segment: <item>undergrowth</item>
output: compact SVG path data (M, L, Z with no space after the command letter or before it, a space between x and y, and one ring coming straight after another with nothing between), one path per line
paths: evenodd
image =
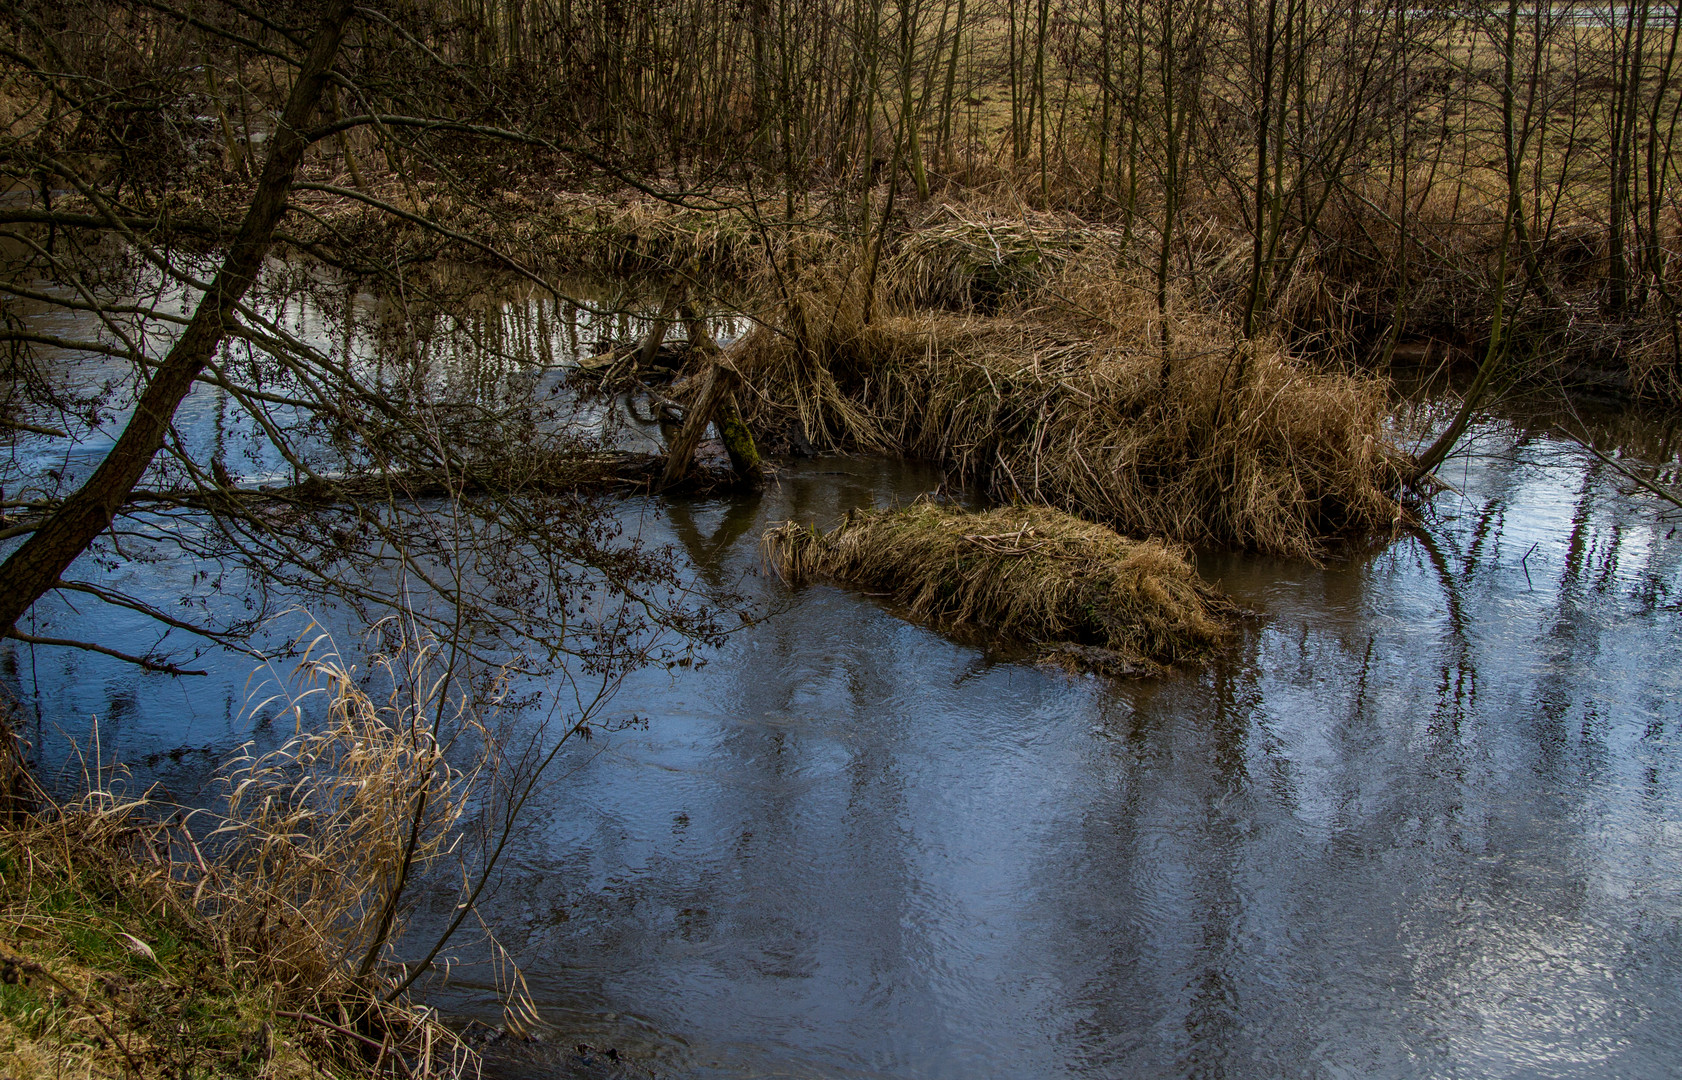
M0 920L7 926L0 947L0 1054L6 1075L16 1080L93 1077L302 1077L316 1073L312 1058L335 1073L350 1073L333 1033L280 1017L283 996L254 973L232 961L221 935L194 905L159 850L165 826L147 819L142 806L90 800L7 828L0 836Z

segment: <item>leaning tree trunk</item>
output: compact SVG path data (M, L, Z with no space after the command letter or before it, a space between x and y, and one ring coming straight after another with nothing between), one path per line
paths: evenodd
M717 428L739 482L749 486L757 486L761 479L761 459L750 431L740 414L733 395L735 375L722 361L721 352L698 309L691 303L679 308L693 350L705 357L707 365L692 401L687 408L684 422L669 444L666 468L661 483L661 487L669 487L684 480L691 470L695 453L710 421Z
M216 276L187 326L154 373L117 443L88 480L40 525L27 541L0 566L0 634L9 634L35 601L57 585L61 575L108 526L161 447L176 410L221 343L237 305L253 283L272 244L295 174L309 143L302 132L320 102L353 7L351 0L333 0L312 40L271 141L271 149L245 217Z

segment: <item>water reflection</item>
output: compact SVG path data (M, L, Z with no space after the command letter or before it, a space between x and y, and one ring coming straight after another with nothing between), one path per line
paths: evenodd
M1675 612L1647 599L1673 587L1678 562L1663 525L1592 467L1560 468L1561 445L1493 427L1482 434L1501 454L1469 465L1427 531L1326 570L1225 554L1205 557L1204 570L1262 613L1227 660L1209 672L1116 686L997 664L894 619L865 598L812 588L785 614L741 637L712 666L674 682L642 680L627 695L658 719L555 794L556 820L575 823L543 840L635 893L634 905L587 886L561 932L524 954L538 994L569 1026L685 1075L900 1076L1662 1076L1682 1048L1679 1020L1682 831L1673 743L1677 706ZM848 504L907 498L930 478L819 476L811 465L765 496L760 516L832 519ZM739 572L751 558L751 530L715 564ZM517 1067L564 1069L566 1054L541 1050ZM729 512L717 505L684 511L721 524ZM458 1008L488 1008L488 1001L458 987Z

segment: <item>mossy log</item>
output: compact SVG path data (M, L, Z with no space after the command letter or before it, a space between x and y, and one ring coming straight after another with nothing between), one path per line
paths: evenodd
M735 472L744 483L756 484L761 477L762 461L750 430L742 418L732 392L722 395L714 412L713 421L718 431Z

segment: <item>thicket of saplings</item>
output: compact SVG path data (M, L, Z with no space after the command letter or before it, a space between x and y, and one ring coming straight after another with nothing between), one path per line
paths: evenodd
M1475 2L1447 6L1316 0L802 0L536 1L389 4L343 46L356 86L335 87L329 105L342 114L400 112L521 132L524 141L366 124L322 143L313 163L325 187L369 192L570 264L680 272L696 254L727 270L758 264L794 227L820 227L888 250L948 205L967 220L1049 210L1119 227L1113 272L1165 311L1182 304L1232 322L1244 337L1277 335L1296 347L1375 363L1455 354L1477 360L1497 338L1507 366L1536 378L1571 378L1582 365L1641 393L1670 396L1677 390L1675 137L1679 108L1676 5ZM37 15L65 26L66 59L99 70L124 113L111 166L136 189L202 198L188 173L235 179L253 170L287 70L266 53L173 18L169 5L144 4L74 28L60 5ZM979 271L938 289L943 301L986 308L1001 302L1027 253L974 250ZM224 19L261 44L310 14L302 4L255 28L234 12L190 13L202 24ZM626 215L641 185L704 210ZM318 190L300 198L316 212L370 205ZM107 35L139 33L151 47L108 57ZM336 240L318 221L288 223L328 252Z
M393 324L459 299L459 262L479 263L560 306L562 274L631 278L670 323L723 300L759 324L722 356L706 349L659 392L679 396L725 364L740 414L761 446L877 451L934 458L1002 503L1053 506L976 518L937 506L855 521L825 536L790 527L770 542L788 575L876 582L885 559L929 563L928 588L898 597L908 611L945 624L981 613L1079 667L1101 645L1118 671L1210 655L1228 614L1172 544L1217 543L1306 558L1405 520L1403 489L1427 478L1487 396L1514 382L1592 382L1671 401L1682 387L1674 278L1679 245L1673 141L1682 107L1677 6L1475 2L1446 7L1358 0L668 0L550 0L176 5L162 0L25 1L0 14L0 166L7 297L99 321L99 342L64 339L7 312L5 423L20 429L86 431L172 366L185 323L168 290L132 296L133 266L191 291L229 248L249 270L212 343L179 386L214 381L302 477L278 510L259 508L221 460L197 460L157 416L152 447L174 488L140 509L128 485L104 494L126 538L164 511L204 515L220 556L326 578L362 564L354 605L375 617L408 601L372 586L397 566L428 595L391 648L391 703L375 707L356 679L319 666L329 721L270 757L235 764L217 842L113 796L95 768L90 799L13 816L0 846L0 900L9 910L0 1029L15 1074L455 1070L463 1060L404 996L440 954L395 950L419 872L462 844L469 811L496 818L465 881L487 881L509 827L563 735L514 755L478 714L502 640L528 634L542 661L599 669L602 694L666 632L712 640L717 628L676 601L676 564L623 553L599 503L570 500L517 461L475 476L473 458L537 430L525 404L434 400L423 372L396 398L240 298L274 283L276 252L388 298ZM1446 436L1411 458L1389 433L1385 369L1404 360L1476 371ZM337 458L382 478L381 499L352 498L283 422L302 408ZM75 505L73 494L25 486L6 506L5 536L36 535ZM130 363L134 377L71 393L54 376L69 350ZM439 567L519 558L541 590L479 588ZM37 590L68 589L194 630L145 602L48 576ZM594 624L567 598L588 587L634 613ZM597 373L610 388L645 390L657 375L631 362ZM465 497L444 514L404 486L419 475ZM473 657L478 671L421 677L439 655ZM361 891L321 872L353 851ZM588 696L557 732L583 730L602 699ZM1027 566L1008 591L990 567ZM275 173L277 146L295 154L296 173Z

